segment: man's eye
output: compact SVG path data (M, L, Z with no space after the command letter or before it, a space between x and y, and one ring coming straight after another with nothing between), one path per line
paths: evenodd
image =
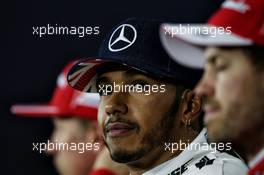
M138 81L133 81L132 84L134 86L140 86L145 87L143 86L147 85L149 84L145 81L141 80L136 80Z
M150 87L149 83L143 80L136 80L138 81L133 81L132 84L134 86L135 90L139 92L148 91L149 89L149 85Z
M97 92L98 92L100 96L104 96L111 95L113 91L112 85L108 84L99 84L97 87Z
M106 96L111 94L105 91L99 91L98 94L99 92L99 96Z
M217 72L220 72L226 70L228 68L228 64L224 63L220 63L222 64L217 64L215 67Z

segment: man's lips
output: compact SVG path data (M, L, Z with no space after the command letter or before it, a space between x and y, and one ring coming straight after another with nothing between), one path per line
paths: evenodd
M204 109L205 113L205 122L211 119L212 117L213 119L216 115L215 114L219 112L219 107L213 106L205 105Z
M214 113L218 111L220 109L216 107L207 107L206 105L204 109L207 114Z
M110 137L119 137L123 136L127 134L134 129L135 129L135 126L132 125L127 123L121 122L113 122L115 123L110 123L106 125L106 134L107 132Z

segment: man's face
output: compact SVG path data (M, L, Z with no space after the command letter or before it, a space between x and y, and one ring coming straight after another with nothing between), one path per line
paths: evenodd
M196 87L196 92L200 95L205 97L204 105L205 115L204 122L208 129L209 137L213 142L232 142L234 143L241 142L241 138L246 138L247 134L253 134L249 132L253 132L258 131L258 127L262 127L264 110L264 105L263 100L264 94L263 77L263 73L256 71L244 52L240 49L225 49L210 47L205 50L206 64L204 75Z
M51 142L56 143L70 144L86 143L92 143L92 135L94 135L96 131L92 129L92 122L76 118L58 119L58 118L53 120L54 122L54 130L52 135ZM60 175L85 175L89 172L93 165L97 152L92 150L90 151L85 150L83 153L80 153L76 150L52 150L47 153L54 155L54 164Z
M131 85L137 86L138 85L143 86L148 85L152 86L155 85L159 86L164 85L165 91L163 92L153 92L148 95L146 93L138 92L127 92L121 91L117 92L113 92L107 95L102 95L101 98L99 107L98 120L99 126L103 131L103 136L111 154L111 156L115 161L125 163L136 161L143 157L152 151L162 150L165 140L170 138L172 134L171 132L173 127L175 127L176 115L178 108L175 101L176 88L175 85L160 82L134 71L128 70L121 70L119 71L112 71L104 73L98 78L98 86L107 85Z

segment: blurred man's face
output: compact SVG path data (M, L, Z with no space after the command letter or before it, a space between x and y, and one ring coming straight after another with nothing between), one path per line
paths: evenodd
M89 143L93 142L92 139L96 131L92 126L92 122L76 118L59 119L57 118L53 120L54 122L54 129L51 140L53 142L70 144L71 143ZM78 153L78 151L70 150L55 150L47 152L54 155L54 164L60 175L87 175L92 167L97 153L97 151L84 151L84 153Z
M209 136L211 140L216 142L223 141L232 141L233 143L242 142L239 139L245 138L253 132L258 131L263 122L264 110L264 88L263 73L256 71L244 52L240 49L225 49L210 47L205 50L206 64L204 75L196 87L196 92L205 97L204 105L205 115L204 121L208 129Z
M153 92L148 95L141 92L113 92L107 95L101 95L101 99L99 107L98 120L100 128L102 128L104 139L109 149L112 158L118 162L127 163L139 160L146 155L156 152L158 157L160 152L164 152L164 148L163 148L165 140L179 133L173 133L171 129L177 127L175 123L177 119L176 114L179 107L174 103L175 99L176 89L175 85L160 82L153 79L138 72L129 70L122 70L120 71L113 71L102 74L98 79L98 85L113 85L114 83L120 85L138 85L142 86L151 85L160 85L164 84L165 90L164 92Z

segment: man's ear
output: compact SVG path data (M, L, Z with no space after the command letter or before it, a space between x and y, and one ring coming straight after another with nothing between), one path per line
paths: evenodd
M191 90L187 89L189 90L185 90L182 96L182 116L181 121L187 126L191 126L193 122L197 120L201 111L202 105L202 99Z

